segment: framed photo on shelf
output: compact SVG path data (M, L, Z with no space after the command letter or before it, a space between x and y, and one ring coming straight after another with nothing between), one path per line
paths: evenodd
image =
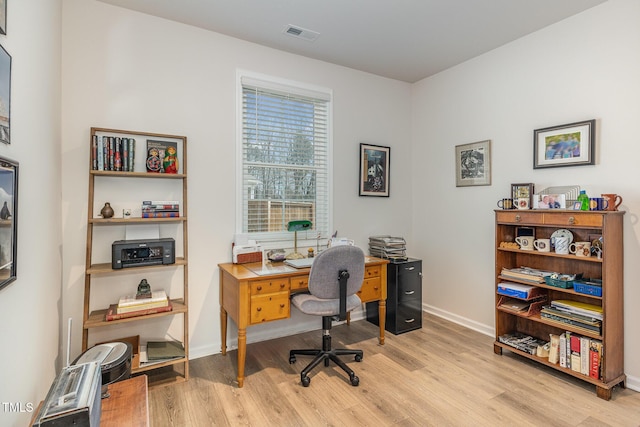
M360 143L360 151L359 196L366 196L389 197L390 156L390 147L380 146Z
M487 140L474 143L459 145L455 146L456 172L456 187L491 185L491 141Z
M593 165L595 161L595 129L596 131L595 119L586 121L551 127L534 130L534 169L553 167L575 166L586 165Z
M0 157L0 289L17 279L16 278L17 236L17 226L16 221L17 217L18 175L18 163L8 159Z
M533 206L534 184L532 183L521 183L519 184L511 184L511 191L512 197L514 201L514 205L516 205L516 199L528 199L528 203L527 205L529 208Z
M11 91L11 57L5 49L0 44L0 142L7 144L10 144L10 109L11 103L10 99Z

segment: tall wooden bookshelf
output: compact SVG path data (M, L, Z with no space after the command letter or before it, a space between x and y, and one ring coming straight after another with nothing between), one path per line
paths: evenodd
M618 385L625 386L624 359L623 288L623 212L613 211L572 211L536 210L522 211L496 210L495 241L496 308L494 353L499 354L505 349L534 361L595 385L597 396L606 400L611 399L612 389ZM582 273L584 278L602 280L602 296L578 293L573 287L566 288L553 286L543 283L535 284L536 291L547 296L547 301L560 300L578 301L601 307L603 316L600 332L588 332L568 324L559 324L541 316L539 312L516 313L498 305L502 297L497 291L498 284L505 281L531 285L531 281L521 281L501 276L502 268L510 269L524 267L570 275ZM604 354L600 368L600 378L595 378L551 362L547 359L517 349L499 341L500 336L517 332L548 342L552 333L558 335L568 332L603 342ZM602 256L579 257L572 254L567 255L531 250L524 250L501 246L501 242L512 242L523 229L533 232L536 239L549 238L558 230L569 230L573 236L573 241L590 241L598 236L602 236L603 246Z
M187 380L189 376L188 289L187 152L187 138L183 136L92 127L90 141L88 203L82 346L83 351L89 347L90 332L98 328L108 328L118 325L123 326L135 336L138 324L169 316L182 316L182 343L184 347L184 357L153 364L137 364L134 357L132 374L144 373L149 375L150 384ZM132 276L141 274L159 274L172 277L177 274L181 281L181 295L172 292L169 296L173 308L171 311L107 321L106 316L109 305L117 303L117 299L109 301L92 301L92 291L98 278L111 283L130 281ZM104 236L99 243L94 235L98 230L114 240L124 240L126 229L152 225L162 234L164 230L176 236L175 263L167 265L151 265L114 269L111 263L101 259L96 262L96 253L101 252L104 259L105 250L111 253L111 246L105 249ZM134 198L139 209L143 200L153 199L152 194L162 194L168 183L174 183L172 197L179 201L180 216L167 218L143 218L141 213L134 209L131 217L125 217L122 209L116 209L113 218L103 218L100 214L101 207L105 202L103 192L117 199L119 193L130 207ZM95 140L104 137L130 138L136 140L133 160L127 170L105 170L106 166L99 167L96 160ZM146 164L147 154L147 140L171 142L178 146L178 173L163 173L147 172ZM127 294L136 293L135 281L132 286ZM160 290L152 283L152 290ZM136 190L141 194L130 194ZM92 309L94 303L98 309ZM139 349L134 349L134 353L138 353Z

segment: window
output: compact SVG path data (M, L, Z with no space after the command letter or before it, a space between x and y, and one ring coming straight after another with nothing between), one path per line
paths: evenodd
M242 233L247 233L253 238L262 240L290 238L286 224L292 220L309 220L313 223L312 232L302 238L327 237L329 228L329 162L330 134L328 130L330 106L330 93L323 92L242 76L242 110L241 167Z

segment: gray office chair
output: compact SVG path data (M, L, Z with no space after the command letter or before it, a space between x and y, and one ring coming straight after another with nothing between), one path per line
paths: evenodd
M309 276L308 287L310 294L299 294L292 297L292 303L301 311L306 314L322 316L323 330L323 338L322 349L290 350L289 363L295 363L297 355L307 355L316 357L301 371L301 382L303 386L308 387L310 383L309 372L323 360L325 366L329 366L329 361L332 361L348 374L352 385L358 387L359 379L355 374L338 356L349 355L354 355L357 362L362 360L363 354L362 350L332 349L330 331L333 319L341 321L347 319L347 313L360 306L361 300L356 294L360 289L363 283L365 263L362 250L354 246L338 246L329 248L317 256L312 265Z

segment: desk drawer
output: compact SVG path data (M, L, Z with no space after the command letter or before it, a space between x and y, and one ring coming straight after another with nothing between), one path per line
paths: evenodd
M357 294L362 302L366 302L375 300L379 300L381 297L381 288L380 277L370 279L366 278L364 281L360 291Z
M289 291L284 291L265 295L253 296L251 298L251 324L256 324L268 321L288 318L290 314Z
M384 267L385 269L386 267L384 266L377 265L373 266L366 266L365 268L364 277L365 279L377 277L380 277L380 269Z
M282 279L278 279L261 281L251 282L251 294L252 296L268 294L275 292L288 291L289 289L289 281L286 277Z
M307 275L302 275L300 276L295 276L290 278L290 288L292 292L294 291L303 290L308 288L308 282L309 276Z
M544 213L544 223L550 225L554 225L562 227L581 226L591 226L602 227L603 223L603 215L595 213L582 213L578 214L565 212L566 213Z
M522 210L517 210L513 211L496 212L496 219L498 223L526 224L542 224L543 218L538 212L534 212Z

